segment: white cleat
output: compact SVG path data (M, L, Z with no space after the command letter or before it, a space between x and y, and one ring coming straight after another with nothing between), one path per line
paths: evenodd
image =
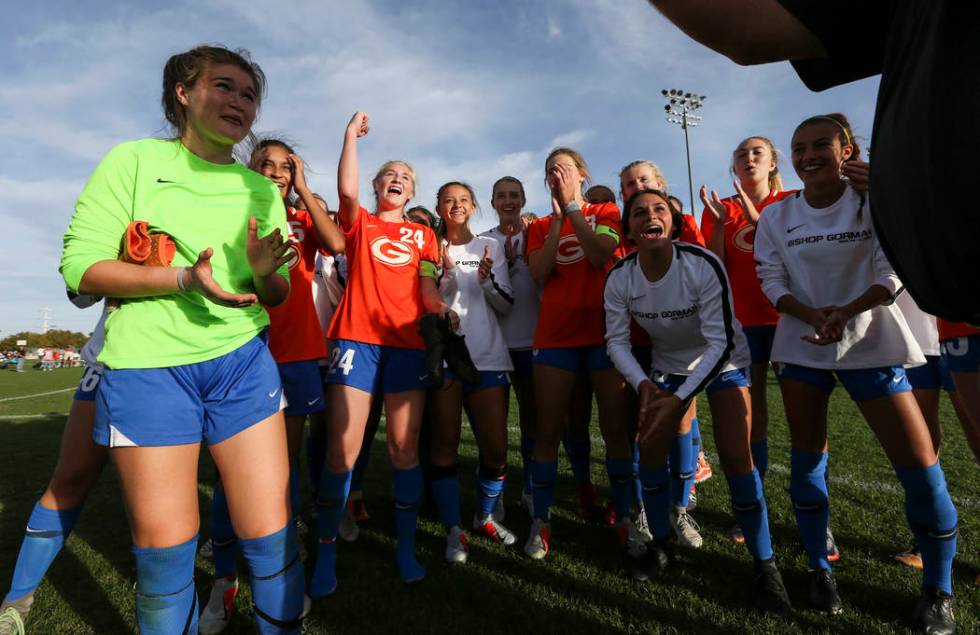
M234 601L238 591L238 583L236 577L230 578L220 578L216 580L212 589L207 603L199 619L198 632L202 635L213 635L222 632L228 625L232 615Z
M617 522L614 528L617 538L620 544L631 558L639 558L645 555L647 550L643 534L638 529L631 519L627 517Z
M476 533L485 537L494 542L508 546L513 545L516 541L516 535L505 527L491 514L481 520L478 516L474 516L473 523L473 527Z
M700 528L695 520L688 514L686 509L682 507L677 507L671 515L670 520L679 544L688 547L696 549L702 546L703 540L700 534Z
M650 532L648 520L646 514L644 505L640 502L634 523L638 532L641 534L643 543L650 543L653 539L652 533Z
M532 560L543 560L550 550L551 533L550 524L541 519L535 519L531 527L530 534L525 546L525 552Z
M468 538L464 531L458 525L451 528L447 534L445 554L445 558L448 562L456 564L461 564L466 562L468 557Z

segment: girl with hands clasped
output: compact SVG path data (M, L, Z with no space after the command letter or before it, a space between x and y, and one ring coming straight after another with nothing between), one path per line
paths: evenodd
M589 204L583 200L583 186L589 177L587 166L579 153L571 148L557 148L549 154L545 166L547 183L552 193L553 214L530 225L527 249L530 276L543 287L541 309L534 339L533 368L538 417L532 466L534 523L524 551L535 560L547 556L551 535L549 517L557 470L557 452L577 374L588 373L596 395L601 429L607 449L607 467L617 514L617 536L625 549L638 556L643 550L642 538L629 516L633 495L633 472L626 412L626 385L607 355L603 343L602 283L613 262L613 253L619 245L620 215L615 203Z
M733 184L737 194L721 200L713 189L709 194L706 186L701 186L700 197L705 207L701 220L701 230L708 246L723 262L731 284L735 313L746 337L751 356L752 440L753 461L764 482L768 464L768 405L766 390L772 341L779 315L763 293L755 269L754 240L760 215L767 206L791 195L794 191L783 191L775 146L767 137L752 136L739 143L732 155L732 170L736 178ZM737 524L730 534L737 542L744 539Z
M360 204L357 141L369 133L369 117L360 111L352 117L345 132L338 170L339 224L345 235L349 280L326 337L335 342L326 379L329 414L326 467L322 475L318 499L318 553L310 593L319 598L336 590L336 535L349 492L352 469L360 452L374 392L382 392L387 416L387 440L393 471L397 541L397 564L401 578L408 583L424 578L424 570L415 558L415 536L422 478L418 460L418 440L428 378L424 362L423 342L418 332L418 322L424 312L447 314L453 322L459 319L440 295L436 283L439 249L435 235L429 228L404 220L405 206L415 193L416 181L414 169L405 161L388 161L372 179L376 212L370 213Z
M478 385L465 385L448 368L442 386L432 386L429 392L432 418L431 485L434 499L447 534L445 556L448 562L462 563L467 559L467 540L461 526L458 462L462 408L465 403L478 444L480 461L476 512L473 518L473 530L493 541L508 545L513 544L517 538L494 518L506 476L508 372L514 369L496 316L510 312L514 302L506 258L501 244L492 238L472 235L468 222L477 208L473 189L464 183L450 182L439 188L435 209L441 218L444 237L443 270L439 282L440 293L450 308L460 316L459 330L466 338L466 346L481 378Z
M780 312L772 350L791 434L792 453L790 493L811 570L810 601L817 608L834 614L843 610L827 557L825 538L829 504L826 481L828 397L839 378L878 438L905 489L907 518L923 554L923 593L913 616L919 627L928 632L953 632L951 569L956 547L957 518L926 422L912 394L903 366L918 365L925 361L898 307L891 302L903 288L877 241L866 198L841 179L841 164L860 153L849 124L843 114L812 116L797 127L792 140L792 161L805 189L769 208L761 217L756 232L755 255L762 290Z
M66 235L61 269L70 290L123 299L106 321L105 345L98 359L106 366L98 391L94 436L97 443L108 446L122 482L135 547L137 623L145 632L196 632L198 612L193 577L199 524L197 470L201 441L206 442L220 474L232 524L251 571L256 624L261 633L298 633L304 609L303 574L287 495L289 474L280 378L262 334L270 320L259 302L271 307L284 301L289 293L287 227L280 193L271 181L233 161L232 150L250 131L263 90L265 76L244 54L219 47L202 46L169 58L164 70L163 110L177 134L170 140L149 139L118 145L104 158L82 192ZM132 220L145 220L153 231L169 234L177 247L172 267L137 266L118 260L120 240Z
M514 301L511 309L497 317L513 366L510 376L518 406L521 435L520 449L523 466L523 498L527 504L531 499L531 457L534 450L534 433L536 417L532 378L532 349L540 305L539 289L528 269L526 254L528 231L521 213L527 201L522 182L513 176L503 176L493 184L491 201L499 220L498 225L480 235L491 238L503 246Z
M717 258L703 247L673 242L680 231L681 215L671 207L667 195L659 190L640 190L628 199L622 221L623 235L636 244L637 250L618 263L607 276L604 292L607 351L618 369L639 394L640 476L644 505L652 535L644 564L648 570L661 570L669 566L670 515L668 453L689 404L702 389L706 391L714 422L715 443L728 481L733 509L745 534L747 547L755 560L755 598L758 609L784 615L792 608L774 562L762 483L752 461L749 445L750 406L746 368L749 358L746 342L733 311L727 276ZM644 369L630 350L630 320L634 321L651 337L651 371Z

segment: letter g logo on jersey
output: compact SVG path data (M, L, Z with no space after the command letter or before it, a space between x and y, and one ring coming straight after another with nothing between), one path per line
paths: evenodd
M736 231L732 238L734 246L741 251L750 253L754 253L754 239L755 227L751 225L747 225Z
M393 266L403 266L412 262L413 256L412 248L404 243L394 241L387 237L382 236L371 242L371 252L374 258L383 263Z
M560 238L557 250L556 262L560 264L569 264L577 262L584 258L584 251L580 244L576 235L569 235L564 237Z

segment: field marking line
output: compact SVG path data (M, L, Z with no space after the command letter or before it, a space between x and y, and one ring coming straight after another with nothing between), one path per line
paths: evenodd
M0 398L0 402L4 402L31 398L67 392L76 390L77 386L68 388L22 396Z
M69 413L45 413L43 414L19 415L0 415L0 420L21 420L44 419L55 417L67 417Z

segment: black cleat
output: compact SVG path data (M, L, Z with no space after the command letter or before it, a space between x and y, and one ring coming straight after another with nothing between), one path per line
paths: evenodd
M650 578L663 574L670 566L673 560L673 544L669 538L665 539L655 538L646 544L647 551L641 560L642 566Z
M792 605L780 574L773 559L765 561L756 560L755 565L755 574L754 578L755 592L755 606L759 611L783 617L788 617L792 610Z
M820 611L833 615L840 614L843 610L843 604L837 591L837 587L831 569L818 569L809 572L810 580L809 601L812 607Z
M630 556L624 548L622 552L623 565L629 579L635 582L645 582L649 580L651 576L651 572L646 561L646 554L639 557Z
M918 631L930 635L950 635L955 633L956 625L953 610L953 596L932 588L924 588L913 614L913 620Z

